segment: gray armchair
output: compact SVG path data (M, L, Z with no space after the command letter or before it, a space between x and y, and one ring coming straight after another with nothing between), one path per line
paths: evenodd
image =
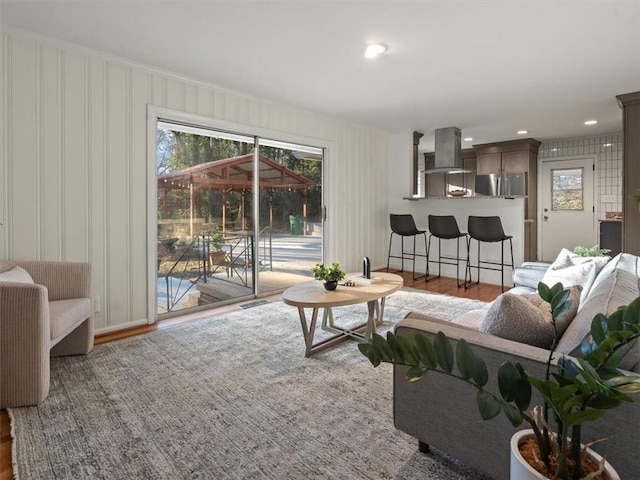
M20 266L30 274L35 283L0 282L0 408L38 405L48 396L50 381L50 356L60 356L86 354L93 349L94 339L91 297L91 266L87 263L40 261L0 261L0 274L10 270L15 266Z

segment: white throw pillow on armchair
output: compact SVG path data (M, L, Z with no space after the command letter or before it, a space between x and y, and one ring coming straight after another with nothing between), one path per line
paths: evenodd
M0 282L26 283L33 284L34 282L32 278L28 272L19 266L15 266L11 270L1 273L0 274Z

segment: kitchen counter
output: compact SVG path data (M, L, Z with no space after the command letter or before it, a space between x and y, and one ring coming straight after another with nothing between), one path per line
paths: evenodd
M397 213L412 214L418 228L428 230L428 215L453 215L456 219L461 232L468 232L468 216L500 216L505 234L513 236L513 247L515 264L519 265L524 261L525 231L525 226L530 224L525 221L524 210L525 198L516 198L505 201L505 198L489 197L445 197L441 198L427 197L417 201L401 202L398 198L390 208L389 213ZM483 243L481 248L483 260L497 262L501 261L501 242L494 243ZM431 242L432 249L431 258L436 258L438 254L438 243L441 243L443 256L455 256L457 243L453 241ZM483 270L481 274L482 283L500 285L502 280L500 272ZM442 265L442 276L456 278L456 266ZM475 240L471 250L472 259L475 265L477 253L477 248ZM463 239L460 243L460 253L463 258L466 254L466 246ZM423 272L425 262L417 260L416 269ZM509 257L509 246L505 244L505 255ZM512 274L508 269L505 273L505 278ZM464 201L451 201L452 199Z
M422 200L460 200L464 199L483 200L491 200L502 199L511 200L521 198L528 198L524 196L465 196L429 196L427 197L403 197L403 200L415 201Z

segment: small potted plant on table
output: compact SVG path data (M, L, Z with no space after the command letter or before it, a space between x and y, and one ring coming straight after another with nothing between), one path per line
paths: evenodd
M331 291L337 288L338 281L344 279L346 274L342 269L340 263L335 262L328 266L326 268L324 264L319 263L314 266L312 270L315 279L324 281L324 288Z

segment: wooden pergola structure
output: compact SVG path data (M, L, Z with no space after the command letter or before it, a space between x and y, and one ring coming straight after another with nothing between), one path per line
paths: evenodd
M240 192L242 197L242 230L246 230L245 205L246 191L252 191L254 184L253 153L245 155L208 162L178 171L165 174L158 176L158 192L174 189L190 189L190 232L193 237L194 199L195 191L220 190L223 196L222 209L222 230L225 235L227 230L226 194L232 191ZM272 193L274 189L298 189L303 191L303 235L307 230L307 214L308 188L314 185L313 181L305 177L265 156L259 155L259 188L267 190L269 201L269 227L273 225L273 210Z

